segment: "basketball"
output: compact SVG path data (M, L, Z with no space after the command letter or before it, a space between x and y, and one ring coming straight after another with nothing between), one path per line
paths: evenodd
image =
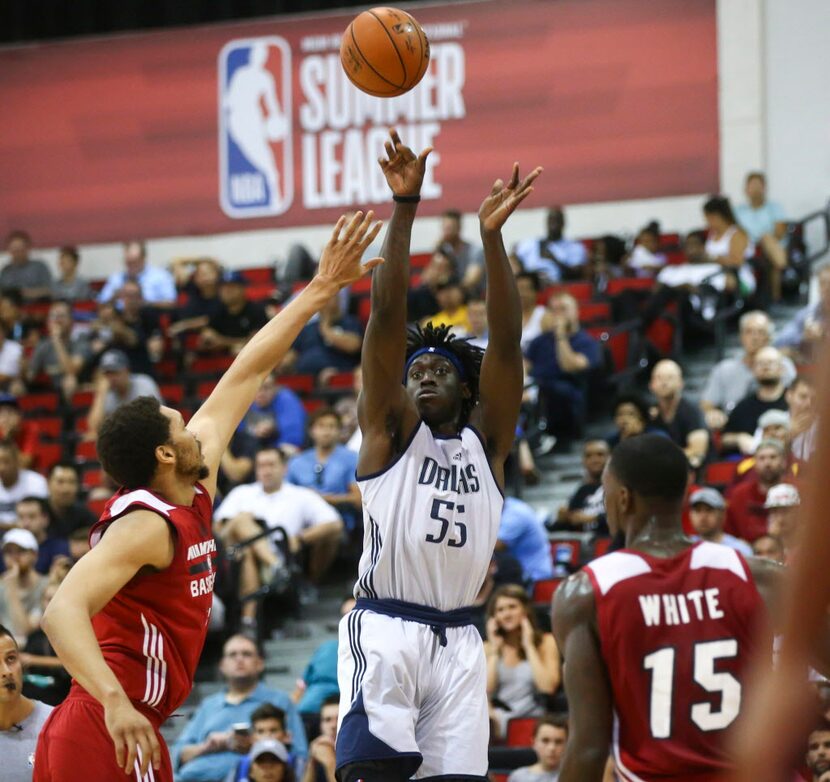
M371 95L382 97L392 97L404 94L418 84L425 72L429 62L430 53L429 42L421 26L410 14L396 8L378 7L361 13L350 23L343 36L340 52L342 66L350 81L361 90Z

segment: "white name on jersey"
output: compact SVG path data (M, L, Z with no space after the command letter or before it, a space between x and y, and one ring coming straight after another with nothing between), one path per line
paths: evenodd
M719 607L719 588L711 588L704 590L693 590L687 593L678 595L668 594L659 594L643 595L639 597L639 602L646 626L672 625L689 624L694 620L717 619L723 618L725 614Z

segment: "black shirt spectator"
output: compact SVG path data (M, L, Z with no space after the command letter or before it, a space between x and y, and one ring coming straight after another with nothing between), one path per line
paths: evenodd
M263 308L252 302L246 300L244 277L237 271L224 273L219 289L221 306L217 313L211 318L208 325L202 332L200 340L200 348L208 350L229 350L236 353L249 338L267 323L267 317Z
M78 500L80 485L80 477L78 468L73 462L58 462L50 468L48 475L48 509L50 520L49 533L66 537L75 530L88 528L97 521L97 516L86 506Z
M119 347L128 356L131 372L153 376L153 360L159 357L163 347L163 339L161 335L160 313L158 308L144 305L140 286L136 281L128 280L123 285L118 296L121 318L130 335L125 333L123 339L116 337L113 342L114 346Z
M210 320L222 310L222 303L219 296L220 267L217 262L208 258L202 258L197 261L192 272L181 287L181 291L185 296L184 302L175 308L174 316L175 320L167 332L172 336L187 331L201 329L208 325ZM174 263L174 273L178 276L178 264Z
M440 308L435 294L439 285L457 278L455 262L446 254L440 251L436 251L423 271L420 284L408 292L407 301L407 319L411 322L417 322L438 312Z
M604 494L601 481L603 471L608 460L610 449L604 440L587 440L583 450L583 466L585 470L585 482L577 488L566 506L560 508L555 521L549 528L554 532L592 532L603 536L609 534L604 505Z

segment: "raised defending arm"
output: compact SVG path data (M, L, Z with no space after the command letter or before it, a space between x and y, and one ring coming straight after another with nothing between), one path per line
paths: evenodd
M362 348L363 389L358 404L358 414L363 437L358 468L360 475L374 472L386 466L402 445L401 440L415 425L419 417L402 384L406 347L407 299L411 232L430 147L417 156L402 143L396 131L392 130L386 145L386 158L379 161L394 197L412 200L396 201L393 214L388 226L381 254L386 263L373 274L371 297L371 312Z
M480 408L476 422L487 442L493 467L498 480L503 484L503 462L512 448L522 395L523 373L521 345L521 308L514 276L508 261L500 231L508 218L517 207L533 190L532 184L543 169L536 168L520 182L518 163L515 163L508 184L498 179L480 207L479 214L487 277L486 303L489 329L489 341L483 358L480 382Z

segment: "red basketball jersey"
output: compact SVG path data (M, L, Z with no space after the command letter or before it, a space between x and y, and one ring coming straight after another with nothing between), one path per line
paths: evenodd
M210 615L215 574L216 545L211 530L212 502L205 488L198 484L192 506L173 505L147 489L121 490L108 502L100 519L90 531L90 544L96 545L112 522L134 509L150 510L162 516L172 528L176 549L171 564L163 571L140 573L124 586L91 621L105 660L133 702L144 704L166 718L184 701L192 688L193 678L204 643Z
M615 551L585 566L594 589L601 648L613 690L614 708L614 751L619 777L627 782L680 779L690 782L715 782L730 768L722 749L724 731L732 725L741 708L747 667L758 642L756 636L765 608L745 560L732 548L702 541L675 557L663 559L630 550Z

